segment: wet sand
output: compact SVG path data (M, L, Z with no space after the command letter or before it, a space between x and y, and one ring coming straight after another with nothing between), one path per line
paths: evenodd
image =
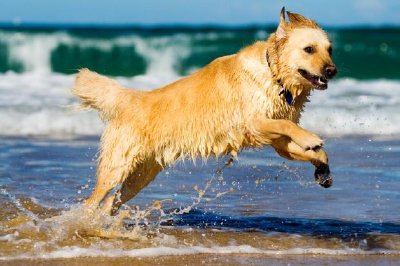
M24 260L0 261L0 265L18 266L33 265L31 266L42 265L57 266L66 265L70 266L81 265L94 266L110 265L114 266L131 265L143 266L152 265L164 265L168 266L183 265L269 265L303 265L307 266L322 265L351 266L360 266L371 265L390 266L398 265L400 260L400 256L383 256L379 255L359 256L328 256L314 255L310 256L306 255L298 256L274 256L252 255L243 254L237 255L200 255L180 256L164 256L149 258L127 258L129 257L117 258L102 257L88 258L54 259L48 260Z

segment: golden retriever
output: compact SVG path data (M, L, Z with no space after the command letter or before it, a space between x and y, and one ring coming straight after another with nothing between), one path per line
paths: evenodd
M327 89L328 80L335 76L336 70L331 58L332 47L327 35L315 22L298 14L287 12L282 8L278 29L265 41L259 41L241 50L236 54L220 57L196 72L161 88L150 91L133 90L122 87L114 81L84 68L78 73L72 93L80 99L82 106L97 109L106 124L101 140L101 148L97 170L97 182L92 195L84 202L95 209L102 204L104 211L114 214L122 204L128 201L152 181L161 170L180 159L226 155L236 156L241 149L257 147L269 144L284 158L311 162L316 167L315 177L321 186L328 187L332 184L327 155L322 148L323 142L318 136L298 126L301 113L312 89ZM118 185L122 185L119 190L105 199L106 195Z

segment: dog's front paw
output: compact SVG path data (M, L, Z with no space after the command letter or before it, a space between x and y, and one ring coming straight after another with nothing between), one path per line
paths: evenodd
M310 150L317 151L323 146L323 140L318 136L312 133L310 133L306 131L304 131L303 134L297 136L294 140L296 143L306 151Z
M325 188L329 188L332 184L333 183L331 174L330 173L329 165L325 164L322 164L317 167L316 166L315 174L314 172L315 179L319 184L320 185Z

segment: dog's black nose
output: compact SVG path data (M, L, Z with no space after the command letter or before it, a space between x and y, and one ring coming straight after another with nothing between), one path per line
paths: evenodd
M324 73L325 77L329 79L334 77L337 73L337 70L335 66L331 65L326 65L324 68Z

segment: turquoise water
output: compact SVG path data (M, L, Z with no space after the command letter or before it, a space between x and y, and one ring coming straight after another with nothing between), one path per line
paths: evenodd
M257 40L265 39L275 28L272 27L226 28L193 28L187 27L171 28L74 28L50 26L46 27L6 28L0 29L0 72L12 71L21 72L36 70L45 70L58 73L75 73L78 68L87 67L104 74L116 76L131 76L144 74L156 68L179 75L185 75L205 65L217 57L234 53L243 47ZM400 73L398 65L400 61L400 28L347 28L345 29L327 29L333 43L334 51L333 55L339 69L339 77L348 77L360 79L400 79Z

